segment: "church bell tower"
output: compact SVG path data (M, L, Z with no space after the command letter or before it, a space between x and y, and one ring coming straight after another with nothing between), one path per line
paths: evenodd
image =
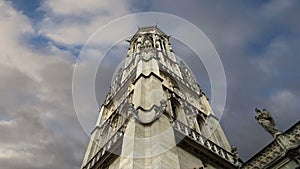
M178 61L174 54L167 35L155 26L141 27L131 39L124 65L115 76L108 93L105 101L100 110L99 118L93 131L82 164L82 169L172 169L208 169L220 168L224 169L239 168L240 161L235 148L231 147L209 103L207 98L199 86L190 70L183 61Z

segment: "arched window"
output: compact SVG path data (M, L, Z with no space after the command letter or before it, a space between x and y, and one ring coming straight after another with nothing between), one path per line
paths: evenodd
M197 121L199 129L199 131L200 133L204 133L204 127L205 121L203 117L199 114L197 116Z
M175 98L171 98L171 104L172 112L171 117L172 115L173 120L177 120L179 110L180 106L179 100L178 102Z

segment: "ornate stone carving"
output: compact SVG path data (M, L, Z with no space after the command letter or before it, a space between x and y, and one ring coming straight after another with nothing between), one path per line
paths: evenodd
M187 123L189 127L195 130L196 129L195 122L196 116L197 114L193 111L192 107L191 107L187 105L183 105L182 109L183 108L187 118Z
M139 37L137 41L138 44L140 44L138 47L140 50L153 48L153 40L150 34L145 34L143 37Z
M265 109L262 109L262 111L256 108L255 109L255 110L257 114L257 116L255 116L255 118L262 127L274 137L279 134L281 134L281 132L276 128L274 120L270 113Z
M114 79L112 86L112 91L115 92L121 85L121 83L123 71L124 70L120 69L119 70Z
M198 89L198 86L196 81L192 73L189 69L184 63L183 61L180 61L180 64L179 64L183 79L185 82L193 86L193 88Z
M159 106L155 105L153 105L150 109L146 110L141 107L139 107L135 110L134 111L133 115L138 122L144 123L144 124L153 122L154 121L159 118L162 113L163 113L167 106L167 101L165 100L161 100Z
M121 104L120 107L120 114L124 116L126 118L131 117L129 116L136 114L133 112L135 112L133 104L128 101L128 98L127 101Z

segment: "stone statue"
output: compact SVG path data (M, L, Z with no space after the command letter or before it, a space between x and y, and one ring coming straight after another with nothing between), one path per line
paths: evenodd
M262 109L262 111L256 108L255 109L255 110L257 114L257 116L255 116L255 118L262 127L274 137L277 137L275 136L281 133L277 128L276 128L274 120L271 115L266 109Z
M153 45L151 44L153 44L152 39L150 36L151 35L145 35L144 39L144 43L143 44L144 48L152 48Z

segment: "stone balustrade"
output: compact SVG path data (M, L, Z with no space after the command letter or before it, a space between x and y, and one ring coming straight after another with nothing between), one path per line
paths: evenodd
M123 132L123 126L118 129L118 130L104 145L89 161L82 169L89 169L93 168L94 165L98 162L101 157L103 157L106 152L110 152L111 150L111 149L116 142L123 137L124 133Z
M196 131L192 129L186 125L181 122L176 120L176 121L173 122L173 128L181 133L187 137L191 139L209 150L220 157L224 159L232 164L236 166L240 165L239 164L235 156L231 153L219 146L210 140L206 138Z

